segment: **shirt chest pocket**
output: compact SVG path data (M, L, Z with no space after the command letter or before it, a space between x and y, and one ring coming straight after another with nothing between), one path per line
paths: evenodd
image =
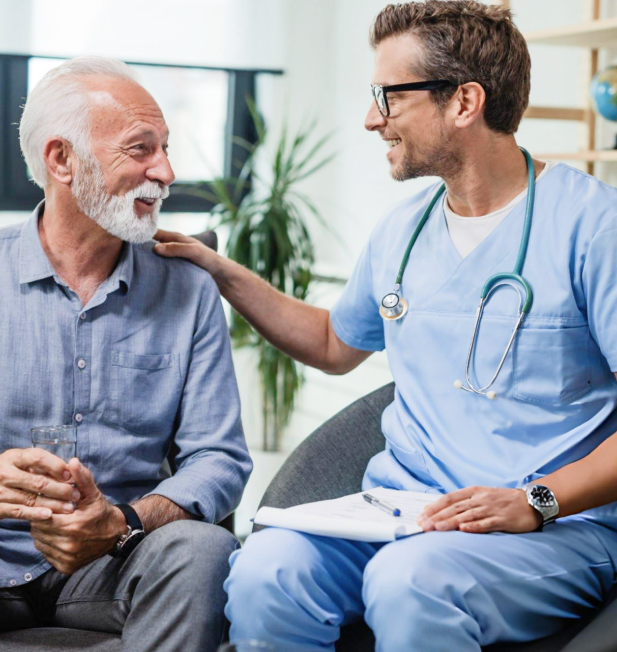
M524 328L520 330L514 348L514 398L529 402L558 404L569 403L587 394L591 389L591 368L589 354L590 334L586 326L567 328Z
M112 351L111 361L110 414L110 421L121 428L140 434L167 431L171 430L180 402L182 385L178 354L140 355L117 351Z

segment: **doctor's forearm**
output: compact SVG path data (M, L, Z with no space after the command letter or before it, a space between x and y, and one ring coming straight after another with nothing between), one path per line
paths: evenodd
M548 487L554 492L559 504L559 516L566 516L577 513L612 502L617 501L617 433L615 433L587 456L562 468L557 471L542 478L539 482Z
M280 292L252 272L235 262L219 256L216 267L211 266L210 271L223 297L264 337L276 347L291 357L303 363L331 373L344 373L353 368L368 356L347 347L340 342L332 330L327 310L314 307Z

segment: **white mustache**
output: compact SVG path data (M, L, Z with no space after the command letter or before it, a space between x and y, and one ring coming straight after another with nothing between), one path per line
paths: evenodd
M142 198L158 200L165 200L169 195L169 186L160 187L156 182L144 182L143 184L129 191L125 195L126 198L132 200L139 198Z

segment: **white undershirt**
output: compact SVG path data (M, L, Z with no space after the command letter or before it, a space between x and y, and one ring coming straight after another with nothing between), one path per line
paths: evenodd
M471 217L460 216L453 212L448 203L446 194L444 201L444 209L448 230L453 243L462 258L468 256L507 216L516 205L527 196L527 188L504 207L485 216ZM557 161L548 161L540 174L536 179L536 183L551 169L557 165Z

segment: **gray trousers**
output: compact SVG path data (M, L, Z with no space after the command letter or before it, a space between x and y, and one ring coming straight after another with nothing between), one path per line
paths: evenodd
M122 634L122 649L134 652L214 652L223 639L226 623L223 612L226 598L222 585L229 572L229 556L239 545L236 539L221 527L195 521L185 520L171 523L150 533L125 561L106 556L86 566L70 576L63 575L52 569L29 584L0 591L0 632L47 625Z

